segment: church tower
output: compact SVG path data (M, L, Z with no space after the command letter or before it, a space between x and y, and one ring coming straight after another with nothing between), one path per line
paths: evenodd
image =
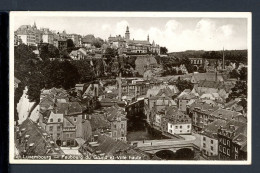
M147 37L147 41L149 42L149 34Z
M125 34L125 38L126 40L130 40L130 36L129 27L127 26Z

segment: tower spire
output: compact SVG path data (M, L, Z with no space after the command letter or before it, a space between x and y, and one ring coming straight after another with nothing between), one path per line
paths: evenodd
M130 35L129 28L127 25L125 35L125 39L128 40L130 39Z

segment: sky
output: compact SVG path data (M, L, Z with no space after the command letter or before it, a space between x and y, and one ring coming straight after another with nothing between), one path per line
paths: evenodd
M110 36L120 35L124 37L126 26L129 26L130 34L130 39L141 40L146 40L149 34L150 42L155 41L155 43L168 48L169 52L175 52L189 50L222 50L223 46L227 50L247 49L247 18L195 18L173 17L153 17L155 18L147 17L146 18L140 17L66 17L58 16L54 17L24 16L16 16L14 19L14 30L18 29L22 25L31 25L35 22L38 28L42 27L57 31L61 31L66 30L67 33L74 33L84 35L92 34L96 37L99 37L105 40Z

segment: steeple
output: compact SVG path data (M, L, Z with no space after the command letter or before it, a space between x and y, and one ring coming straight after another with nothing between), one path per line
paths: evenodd
M149 35L148 33L147 40L149 43Z
M130 39L130 35L129 28L127 25L125 35L125 39L128 40Z

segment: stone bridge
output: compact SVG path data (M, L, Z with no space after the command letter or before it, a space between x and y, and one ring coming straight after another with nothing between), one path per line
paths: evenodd
M190 135L182 135L181 137L185 138L183 139L171 139L153 140L134 141L131 142L131 145L135 146L141 150L148 153L152 154L156 154L157 152L165 150L169 150L175 153L179 150L182 149L190 149L191 151L198 152L200 149L200 140L194 136Z

